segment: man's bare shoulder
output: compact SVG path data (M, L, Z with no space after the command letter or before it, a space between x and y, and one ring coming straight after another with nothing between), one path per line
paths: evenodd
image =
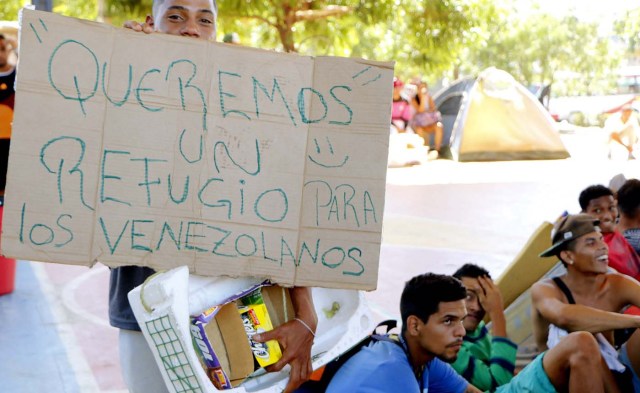
M628 279L634 280L629 276L625 274L621 273L620 273L612 269L608 272L603 274L607 279L618 280L626 281Z
M552 278L544 278L534 283L531 288L532 292L545 292L545 293L550 290L554 292L560 293L559 289L555 283Z
M613 271L608 273L604 274L605 278L605 284L616 288L619 287L640 287L640 283L634 278L624 274Z
M538 281L532 285L531 290L531 296L533 305L536 309L544 303L551 300L555 301L559 301L563 303L567 303L566 299L562 291L558 287L555 283L552 278L545 278Z

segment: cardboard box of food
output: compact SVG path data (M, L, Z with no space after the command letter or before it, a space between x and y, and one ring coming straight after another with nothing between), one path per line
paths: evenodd
M191 331L195 347L205 371L217 389L227 389L238 385L259 367L254 355L243 319L237 303L239 299L253 292L256 288L252 288L229 298L225 304L217 305L199 315L192 318ZM262 297L273 326L276 327L294 318L294 312L288 290L282 287L275 286L260 286Z

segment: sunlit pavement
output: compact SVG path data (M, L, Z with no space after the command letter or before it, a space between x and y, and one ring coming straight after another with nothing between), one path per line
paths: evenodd
M640 163L621 159L608 160L602 130L582 130L561 136L573 157L567 160L476 163L459 163L446 160L431 161L421 166L388 169L387 190L378 289L366 295L378 318L398 318L398 301L404 282L415 274L426 272L451 273L463 263L474 262L485 266L497 277L515 256L538 225L545 220L552 221L565 210L573 213L579 210L577 199L580 190L591 184L608 184L610 178L618 173L639 177ZM9 393L40 392L60 393L91 392L126 392L118 365L117 330L109 326L107 320L108 269L99 264L92 268L19 261L15 292L0 297L0 391Z
M91 268L34 262L18 261L15 290L10 294L0 297L0 391L10 393L47 392L58 393L95 392L114 393L127 391L120 375L117 347L117 330L109 326L107 319L108 268L98 265Z

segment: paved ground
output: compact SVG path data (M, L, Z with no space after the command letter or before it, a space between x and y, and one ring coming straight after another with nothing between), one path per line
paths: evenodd
M444 160L431 161L422 166L389 169L378 290L366 294L378 317L398 317L397 306L403 283L413 275L427 271L450 273L463 263L470 261L485 265L495 277L499 275L542 221L551 221L563 211L578 212L577 194L589 184L607 183L614 174L640 177L640 163L626 160L607 160L601 132L597 130L581 130L562 136L573 157L567 160L548 161L474 163L460 163ZM126 392L119 371L117 349L117 331L109 326L106 318L108 269L101 265L90 268L19 261L15 292L0 297L0 391L11 393L41 392L60 393L107 393Z

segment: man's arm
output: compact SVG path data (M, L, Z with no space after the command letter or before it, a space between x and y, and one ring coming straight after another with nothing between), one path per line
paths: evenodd
M615 274L609 274L609 279L612 289L617 296L620 302L620 308L626 307L628 305L633 305L640 308L640 283L634 278L624 274L617 273Z
M123 27L133 30L137 32L143 32L149 34L153 33L154 31L153 25L150 24L146 22L142 23L140 23L136 21L129 20L124 22Z
M311 350L317 325L317 317L313 303L311 288L305 287L294 287L289 290L295 313L295 318L267 332L253 336L254 341L263 342L275 339L279 342L283 349L283 357L276 363L266 368L269 372L280 371L287 363L291 366L289 382L284 392L291 392L308 380L312 372Z
M553 324L570 332L577 331L585 331L593 333L624 328L635 328L640 327L640 316L622 314L615 312L604 311L595 308L582 305L565 303L559 296L558 291L551 282L546 280L541 282L535 283L532 287L532 306L548 321ZM640 305L640 293L637 299Z

